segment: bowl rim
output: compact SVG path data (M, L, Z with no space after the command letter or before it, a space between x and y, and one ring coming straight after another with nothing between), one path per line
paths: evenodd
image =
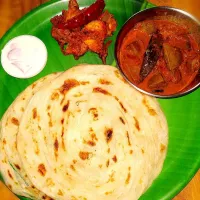
M200 87L200 81L192 87L183 92L167 95L153 94L155 93L148 92L144 90L137 86L129 80L127 76L125 75L120 66L119 63L118 59L117 54L118 41L119 37L123 31L123 29L129 21L138 15L152 10L165 10L163 9L174 11L187 17L193 21L200 27L200 21L190 13L184 10L178 8L167 6L158 6L156 7L148 8L135 13L130 17L129 17L120 29L120 31L118 32L115 44L115 50L114 55L115 53L116 66L125 80L133 87L139 91L147 95L158 98L163 99L167 99L176 98L184 96L193 92Z

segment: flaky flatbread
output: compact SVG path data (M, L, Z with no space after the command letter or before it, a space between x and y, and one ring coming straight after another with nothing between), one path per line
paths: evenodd
M34 186L29 179L24 169L18 154L17 149L17 142L16 142L18 131L19 125L23 114L32 96L42 87L46 84L49 84L53 79L57 77L60 73L53 73L42 78L35 82L24 90L15 100L10 106L2 118L1 122L0 131L0 138L1 136L0 145L0 165L1 173L7 186L15 193L19 195L28 197L34 199L41 199L43 196L43 199L48 199L45 194L41 192L36 188Z
M111 200L115 199L122 200L133 200L138 199L151 184L161 171L166 154L168 139L168 131L166 119L158 103L154 98L144 95L137 91L125 82L116 68L110 66L100 65L85 65L71 68L42 88L34 95L25 110L19 126L19 132L17 138L17 149L28 177L36 188L54 199L64 200L68 199L93 200Z

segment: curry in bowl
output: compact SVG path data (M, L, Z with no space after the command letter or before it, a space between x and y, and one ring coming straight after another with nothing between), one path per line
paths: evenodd
M160 16L137 22L127 32L122 41L117 54L118 63L122 71L128 80L139 88L149 93L151 93L165 96L180 93L192 83L198 74L200 66L200 59L198 38L195 33L194 28L189 28L190 23L184 19L181 21L179 17L175 17L171 15L167 16ZM183 20L186 23L182 23Z

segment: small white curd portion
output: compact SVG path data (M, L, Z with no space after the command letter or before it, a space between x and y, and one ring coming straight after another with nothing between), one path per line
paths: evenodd
M29 78L34 76L41 72L45 66L47 61L47 50L45 44L38 38L34 36L30 35L22 35L16 37L12 39L6 44L2 50L1 57L1 62L4 69L8 74L14 77L19 78Z

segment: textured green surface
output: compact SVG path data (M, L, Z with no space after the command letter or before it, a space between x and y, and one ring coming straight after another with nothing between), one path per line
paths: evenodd
M181 98L165 100L159 100L164 111L167 117L169 128L169 145L167 157L164 166L163 171L146 193L139 199L144 200L157 200L172 199L189 181L200 167L200 108L199 104L200 100L200 88L193 93ZM0 49L2 49L6 42L17 35L26 34L34 35L41 39L46 45L48 52L48 61L44 70L37 76L27 80L18 79L11 77L5 73L0 65L0 118L7 108L18 94L27 86L34 81L43 76L52 72L65 70L79 63L91 63L95 64L102 63L98 56L92 53L88 53L77 61L74 60L72 56L63 56L55 40L50 36L51 25L49 21L51 17L61 12L61 10L67 8L67 2L63 1L51 1L51 2L40 7L30 13L20 20L0 41ZM138 11L152 6L152 5L142 1L136 0L106 0L106 8L112 13L113 13L118 22L118 30L112 38L113 42L109 50L109 55L107 59L107 64L112 64L114 60L114 44L117 33L124 22L134 13ZM85 6L94 2L94 0L80 0L79 2L81 6Z

